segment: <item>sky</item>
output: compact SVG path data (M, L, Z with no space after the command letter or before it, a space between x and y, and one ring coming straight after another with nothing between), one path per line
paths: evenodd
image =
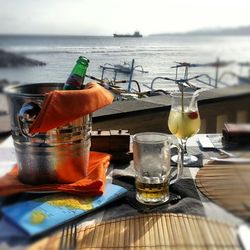
M168 33L183 32L206 28L216 28L246 26L250 24L250 0L7 0L0 0L0 34L41 34L64 35L111 35L114 33L132 33L137 29L144 35L160 33Z

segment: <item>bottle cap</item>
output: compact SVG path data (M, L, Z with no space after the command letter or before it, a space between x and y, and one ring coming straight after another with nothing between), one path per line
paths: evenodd
M89 61L89 59L83 56L80 56L77 61L77 63L86 64L88 65Z

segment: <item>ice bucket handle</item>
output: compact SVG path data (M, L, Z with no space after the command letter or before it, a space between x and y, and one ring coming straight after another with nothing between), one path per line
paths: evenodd
M36 136L38 133L33 134L29 133L29 128L39 113L41 109L39 105L33 102L28 102L30 103L24 103L19 111L19 112L17 115L17 119L19 128L23 136L31 138Z

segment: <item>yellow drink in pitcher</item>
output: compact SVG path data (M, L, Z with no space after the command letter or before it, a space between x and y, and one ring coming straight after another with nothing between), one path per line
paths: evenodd
M183 110L171 110L169 115L168 124L169 129L173 135L174 134L177 138L182 139L186 139L192 136L198 132L200 128L200 119L199 112L197 111L187 110L183 112L181 111Z

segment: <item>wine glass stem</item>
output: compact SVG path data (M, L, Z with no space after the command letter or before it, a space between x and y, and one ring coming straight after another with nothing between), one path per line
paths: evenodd
M186 146L187 140L181 139L179 139L179 143L181 147L182 151L181 150L182 154L181 152L182 160L183 160L185 155L187 155L187 147Z
M187 155L187 150L186 143L187 145L187 140L182 140L183 154L186 155Z

